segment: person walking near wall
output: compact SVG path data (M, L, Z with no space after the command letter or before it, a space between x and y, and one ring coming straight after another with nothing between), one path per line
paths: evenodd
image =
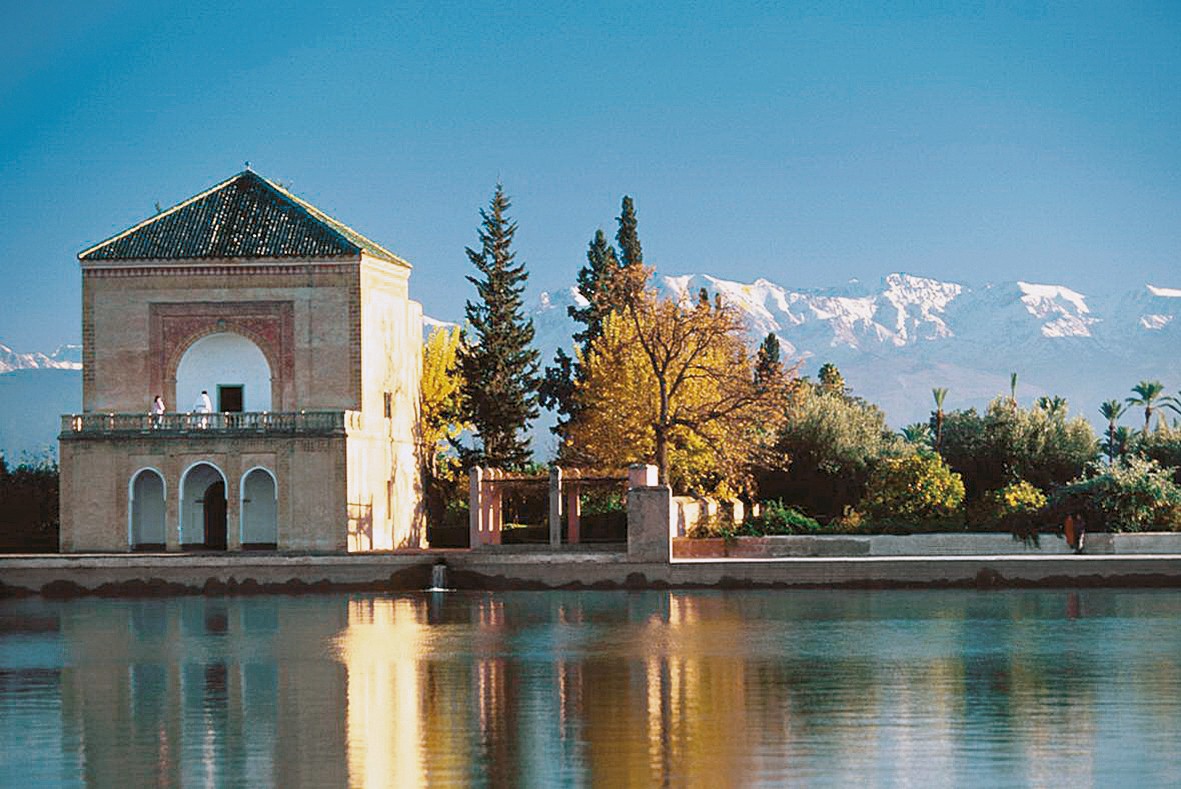
M167 410L161 395L156 395L151 408L152 424L153 428L159 428L162 421L162 417Z

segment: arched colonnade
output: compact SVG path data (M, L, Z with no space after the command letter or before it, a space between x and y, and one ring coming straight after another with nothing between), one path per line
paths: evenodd
M181 547L188 549L226 550L229 540L226 492L229 487L226 475L214 462L202 460L191 464L171 486L159 468L149 466L137 469L128 481L128 543L130 550L165 550L167 539L168 497L171 489L177 497L177 532ZM238 542L245 548L273 548L277 545L278 483L273 471L262 466L255 466L246 470L239 481Z

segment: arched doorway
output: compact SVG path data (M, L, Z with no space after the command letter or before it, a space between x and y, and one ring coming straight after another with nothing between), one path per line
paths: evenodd
M182 547L193 549L226 550L227 545L226 516L226 481L223 473L213 463L199 462L190 467L181 478L181 518L180 527Z
M163 550L165 546L165 486L163 478L157 470L145 467L132 476L129 487L129 542L132 550Z
M216 412L231 412L236 411L259 412L273 410L270 366L262 350L248 338L232 332L220 332L205 336L193 343L182 356L176 370L176 410L183 412L194 410L202 391L208 391Z
M277 545L277 486L274 478L268 470L257 467L250 470L244 475L241 486L241 540L243 548L274 549Z
M203 499L203 520L204 548L211 550L227 550L227 508L225 484L220 480L207 487Z

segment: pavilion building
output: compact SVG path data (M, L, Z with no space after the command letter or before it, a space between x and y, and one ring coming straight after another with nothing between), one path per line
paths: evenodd
M272 182L247 170L82 252L83 412L61 418L61 551L210 550L368 551L421 546L425 541L417 435L421 370L421 306L409 298L410 264ZM167 404L163 415L150 412L157 394ZM210 396L211 412L200 412L202 391Z

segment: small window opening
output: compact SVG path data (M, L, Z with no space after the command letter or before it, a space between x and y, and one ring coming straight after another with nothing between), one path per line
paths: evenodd
M223 413L239 413L243 411L244 397L244 385L218 385L218 412Z

